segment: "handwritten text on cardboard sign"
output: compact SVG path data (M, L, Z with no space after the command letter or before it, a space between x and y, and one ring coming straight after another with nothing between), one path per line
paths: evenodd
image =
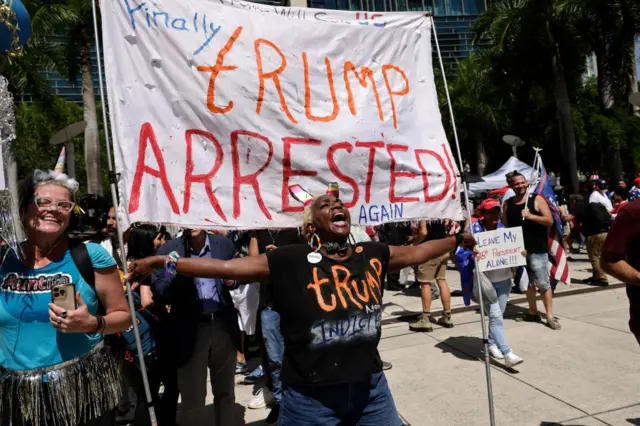
M524 241L521 227L515 227L513 228L502 228L475 234L477 241L477 248L478 252L476 260L479 270L483 272L526 265L526 256L521 255L524 250Z

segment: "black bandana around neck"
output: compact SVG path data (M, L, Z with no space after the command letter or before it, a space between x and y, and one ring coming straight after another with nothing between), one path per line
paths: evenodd
M347 252L350 245L349 241L348 240L343 243L331 242L326 242L322 244L322 247L324 247L327 254L338 254L342 255L346 253Z

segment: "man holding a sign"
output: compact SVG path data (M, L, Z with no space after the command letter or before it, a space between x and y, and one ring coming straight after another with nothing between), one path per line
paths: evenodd
M558 330L562 327L553 315L552 308L552 294L548 264L548 237L549 227L554 224L552 215L546 202L540 195L529 195L527 180L521 173L513 174L509 184L516 194L505 203L503 218L506 227L522 227L525 248L527 252L527 271L531 284L527 290L527 297L529 304L529 312L524 315L523 320L529 322L543 322L538 312L536 301L536 288L543 297L543 302L546 310L547 324L552 330Z

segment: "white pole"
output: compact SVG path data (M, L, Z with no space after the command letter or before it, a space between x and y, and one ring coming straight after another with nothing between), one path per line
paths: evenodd
M115 174L111 154L111 145L107 120L106 105L104 93L104 87L102 75L102 62L99 37L98 36L98 24L95 0L92 0L92 7L94 30L95 42L99 79L100 100L102 109L103 122L107 154L111 194L114 207L118 205ZM145 394L147 401L150 419L152 426L157 426L157 422L148 380L147 372L144 358L145 354L142 348L140 336L135 313L136 313L133 297L129 281L126 281L126 289L136 343ZM117 223L117 231L122 263L125 274L128 272L124 245L123 230L119 223Z
M527 190L526 198L524 199L528 200L532 190L536 188L538 184L540 178L541 158L539 153L542 149L534 147L535 155L534 159L533 168L535 171L535 178L529 182Z
M472 224L471 211L471 207L467 183L464 177L462 158L452 106L447 84L446 75L441 54L434 18L430 17L439 60L448 107L452 125L458 160L460 167L462 179L462 183L465 194L465 202L469 223ZM480 307L482 331L484 346L484 355L487 385L488 400L490 420L490 425L495 426L495 421L491 373L491 367L488 348L489 347L485 320L484 303L481 292L479 292L480 296L478 302ZM476 278L478 285L481 281L479 268L475 268ZM470 231L473 232L473 226Z

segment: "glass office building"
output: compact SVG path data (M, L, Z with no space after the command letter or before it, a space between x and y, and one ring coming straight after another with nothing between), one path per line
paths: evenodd
M474 48L472 44L473 36L471 29L477 15L483 12L486 8L487 0L307 0L310 8L348 10L367 12L357 16L365 21L372 19L372 12L382 13L396 11L429 11L433 13L444 64L448 74L455 71L456 61L467 57ZM76 85L55 73L45 72L45 77L50 80L52 92L70 101L79 103L83 102L79 76ZM99 99L98 71L95 50L92 46L91 52L95 93L96 99ZM272 5L278 4L278 1L264 0L256 2ZM436 51L434 45L434 66L438 66ZM29 102L30 96L23 96L23 100ZM282 2L288 4L287 0Z
M62 76L53 71L44 71L42 73L43 77L49 81L49 85L53 94L61 97L68 101L80 104L82 103L81 75L77 75L77 82L71 82L64 76ZM95 46L91 43L90 50L91 60L94 91L96 100L99 100L100 93L99 90L99 77L97 59L97 55L95 50ZM27 94L23 94L20 99L25 102L31 102L32 100L31 96Z
M313 8L346 10L374 12L417 11L429 11L433 14L439 42L445 68L450 71L454 71L458 60L465 59L473 49L473 35L471 29L477 15L485 11L487 7L487 0L309 0L309 6ZM434 66L438 65L436 49L434 44ZM362 16L363 19L371 19L371 16Z

